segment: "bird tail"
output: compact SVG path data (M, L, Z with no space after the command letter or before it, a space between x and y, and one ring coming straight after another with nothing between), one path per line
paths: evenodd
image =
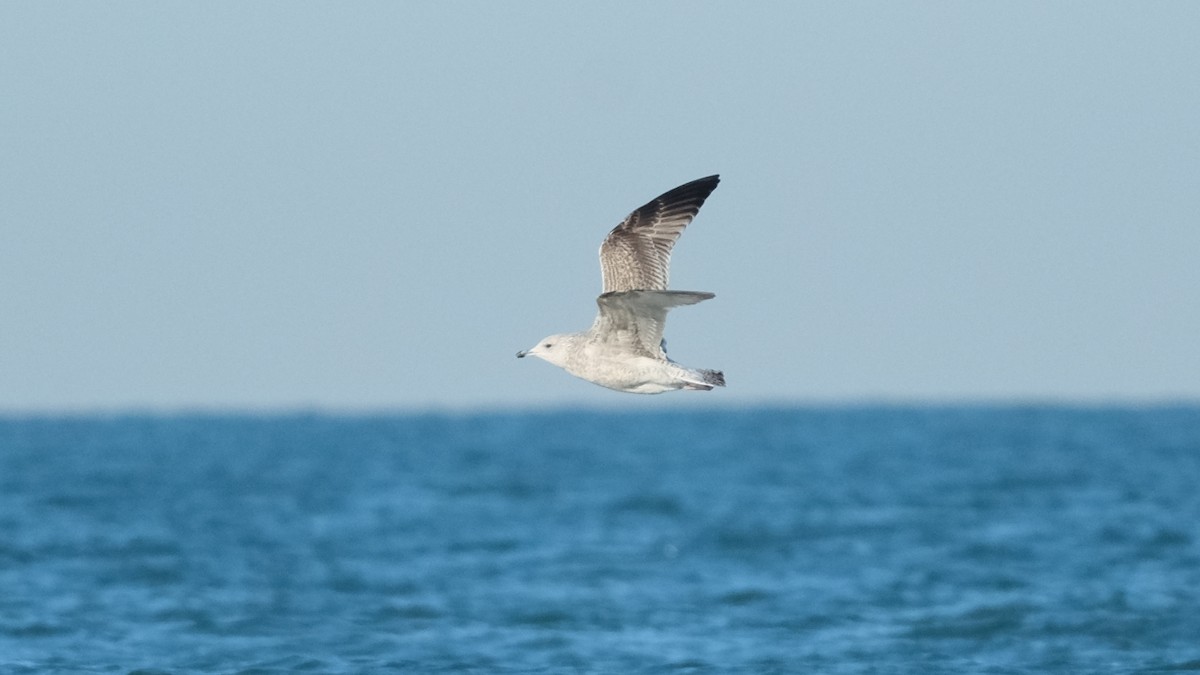
M690 373L698 377L694 380L685 380L685 389L700 390L708 391L712 389L716 386L720 386L724 387L726 384L723 372L714 370L700 369Z

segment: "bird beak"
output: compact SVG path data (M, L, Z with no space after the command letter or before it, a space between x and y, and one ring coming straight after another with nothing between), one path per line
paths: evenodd
M519 358L523 358L526 356L528 352L524 350L523 350L516 353L516 357Z

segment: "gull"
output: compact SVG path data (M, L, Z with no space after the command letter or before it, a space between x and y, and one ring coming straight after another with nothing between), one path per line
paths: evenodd
M550 335L531 348L517 353L517 357L536 356L582 379L620 392L655 394L681 389L706 391L726 384L721 371L689 368L668 359L663 334L667 311L674 307L695 304L716 296L708 292L667 290L670 256L674 244L720 181L716 174L675 187L632 212L607 235L599 250L603 290L597 301L599 312L592 326L587 331Z

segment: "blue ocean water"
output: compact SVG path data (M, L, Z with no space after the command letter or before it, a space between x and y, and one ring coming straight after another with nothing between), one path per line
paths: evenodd
M1200 408L947 407L849 407L652 412L564 412L386 416L252 415L13 417L0 419L0 672L457 672L1068 673L1200 671Z

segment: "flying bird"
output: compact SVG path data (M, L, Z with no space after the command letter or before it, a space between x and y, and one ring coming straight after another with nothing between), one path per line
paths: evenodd
M602 292L597 301L599 312L593 324L587 331L550 335L531 348L517 353L517 357L534 356L560 367L572 375L607 388L629 393L654 394L675 390L711 390L726 383L721 371L689 368L668 359L663 334L667 312L673 307L695 304L716 296L708 292L667 290L671 248L720 181L716 174L675 187L632 212L607 235L599 251L603 283Z

